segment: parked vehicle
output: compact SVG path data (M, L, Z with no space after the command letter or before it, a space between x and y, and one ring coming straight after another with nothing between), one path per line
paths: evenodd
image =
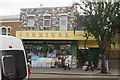
M28 69L29 69L27 65L27 61L25 51L21 40L17 38L12 36L8 36L0 35L0 80L15 80L20 79L18 80L28 79L29 73L28 74Z

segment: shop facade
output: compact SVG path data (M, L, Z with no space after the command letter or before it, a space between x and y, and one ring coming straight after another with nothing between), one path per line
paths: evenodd
M16 31L16 37L17 37L23 40L23 41L25 48L29 54L30 52L34 55L32 56L38 56L41 61L43 60L47 60L42 62L43 65L45 61L46 62L50 64L51 63L49 59L57 59L61 56L71 55L72 56L76 57L73 61L75 61L77 57L78 52L78 49L80 49L84 47L84 43L86 39L84 36L85 36L84 32L84 28L78 25L76 21L77 17L75 16L77 13L77 8L75 7L54 7L50 8L33 8L21 9L19 31ZM89 37L87 44L87 48L94 47L92 48L97 47L98 49L98 44L97 46L94 37ZM38 63L35 64L40 64L40 62Z
M47 63L51 63L53 59L58 60L59 57L69 55L76 57L76 58L75 62L76 61L78 57L78 53L80 54L79 50L77 49L82 49L84 46L84 42L86 39L84 36L84 31L76 31L74 36L74 31L18 31L16 32L17 34L15 35L19 38L21 38L28 53L31 52L32 52L33 55L31 56L38 56L39 58L39 60L43 61L44 59L44 62L51 61ZM86 47L93 48L97 47L98 48L98 46L96 44L94 37L90 37L87 43ZM38 62L39 65L39 63L43 64L43 62ZM34 63L33 67L36 67L35 64ZM40 65L38 66L36 66L38 67L42 66ZM45 66L44 66L42 67L47 67ZM51 60L49 60L50 58ZM77 62L76 63L77 65Z
M27 49L27 47L33 50L33 52L37 55L39 55L39 53L43 53L42 56L43 57L49 57L47 56L51 53L55 53L59 55L62 54L67 54L75 56L77 56L77 50L81 48L81 50L84 46L84 42L86 39L84 36L84 31L76 31L74 36L74 31L18 31L15 33L17 33L16 35L17 37L22 39L26 47ZM86 47L90 47L88 48L92 47L90 48L98 47L95 41L94 37L90 37L86 45Z

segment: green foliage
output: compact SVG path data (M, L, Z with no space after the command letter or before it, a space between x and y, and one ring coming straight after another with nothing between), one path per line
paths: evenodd
M88 3L83 2L84 5L85 6L81 5L83 6L80 6L80 10L81 8L84 12L84 15L77 15L78 19L79 22L80 20L81 25L84 26L85 26L85 31L87 31L87 32L92 34L92 36L93 34L96 40L97 40L98 44L101 47L99 48L105 49L109 46L110 46L111 43L113 43L112 40L115 36L117 32L120 20L119 17L120 17L119 13L120 7L120 2L116 2L112 3L113 2L106 3L108 2L86 2Z
M118 31L119 33L119 28L118 30L120 23L119 25L120 21L120 1L118 2L113 2L115 3L109 2L83 2L84 6L83 5L79 5L81 10L85 11L84 12L84 15L77 15L77 17L78 21L82 24L81 25L85 27L85 31L89 32L86 34L85 32L86 41L85 39L85 44L89 37L89 34L92 34L95 38L98 44L100 49L100 53L102 53L102 68L101 72L103 73L107 73L106 72L105 66L103 58L104 52L108 49L110 49L110 45L113 44L114 44L113 39L115 36Z

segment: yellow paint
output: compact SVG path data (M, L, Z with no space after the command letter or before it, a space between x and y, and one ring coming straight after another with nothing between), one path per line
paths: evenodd
M16 31L16 37L20 38L21 39L35 39L39 40L37 39L42 40L78 40L78 47L84 47L85 42L86 38L82 36L84 36L84 31L75 31L75 35L74 36L74 31ZM88 41L87 42L86 47L93 48L98 48L99 46L97 44L95 39L93 38L95 37L89 37ZM111 45L111 50L120 50L120 44L115 44L115 49L113 45Z
M93 48L98 48L99 47L96 42L95 40L88 40L86 46L86 47ZM85 41L81 40L79 41L78 42L78 47L80 48L84 47Z
M120 44L115 44L115 46L111 44L111 50L120 50Z
M86 40L86 37L84 37L84 31L76 31L74 36L74 31L16 31L16 37L23 39L36 39L47 40L45 39L52 40ZM94 37L89 37L89 40L95 40Z

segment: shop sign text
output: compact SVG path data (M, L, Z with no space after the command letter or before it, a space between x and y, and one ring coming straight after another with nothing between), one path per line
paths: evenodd
M47 38L51 37L49 38L69 38L70 37L68 33L20 33L19 36L22 37L26 37L39 38L45 38L46 37Z

